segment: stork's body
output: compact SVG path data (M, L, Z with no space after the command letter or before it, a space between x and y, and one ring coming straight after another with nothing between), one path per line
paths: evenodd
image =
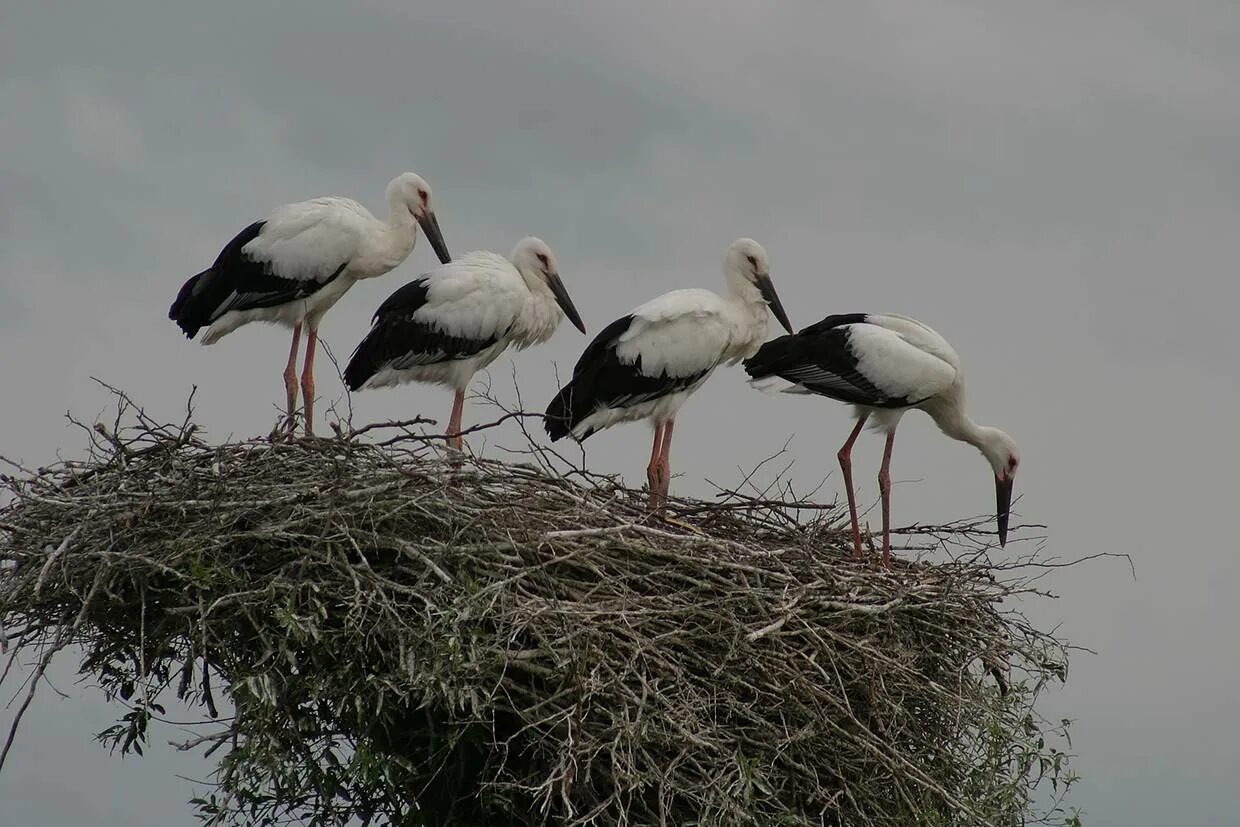
M1013 439L998 428L976 425L965 412L964 380L959 356L943 337L919 321L895 314L850 314L830 316L800 332L770 341L744 364L756 388L789 393L823 395L852 405L858 421L838 454L847 492L855 553L862 556L859 523L851 471L851 448L867 421L887 435L879 478L883 524L883 565L890 566L890 465L896 428L905 412L914 408L927 412L946 435L977 447L992 465L996 480L998 529L1001 544L1005 544L1013 480L1020 458Z
M201 342L208 346L242 325L259 320L293 328L293 337L284 378L290 418L294 414L298 385L295 367L303 325L307 331L305 362L301 377L306 431L312 434L314 393L313 366L319 324L324 314L359 280L383 275L401 263L413 249L419 222L441 261L451 260L430 203L430 190L424 180L412 173L404 173L386 187L391 216L385 221L379 220L358 202L342 197L324 197L278 207L264 220L252 223L227 244L211 267L186 281L168 313L190 339L206 326Z
M524 348L549 340L565 315L584 333L584 326L559 277L556 261L548 245L532 236L517 243L509 260L491 252L474 252L419 277L391 295L375 313L372 328L353 353L343 377L350 390L394 385L411 381L446 385L454 390L454 405L447 431L454 447L459 448L464 392L472 378L509 347Z
M730 246L725 256L724 270L729 290L726 297L704 290L692 289L672 291L643 304L605 328L586 349L575 366L572 379L551 402L545 414L545 426L553 441L570 435L581 442L598 430L623 422L650 419L655 430L648 475L652 510L665 505L670 481L670 445L676 415L689 396L701 387L719 365L734 363L754 353L766 337L769 311L790 331L787 318L772 285L765 251L751 239L741 239Z

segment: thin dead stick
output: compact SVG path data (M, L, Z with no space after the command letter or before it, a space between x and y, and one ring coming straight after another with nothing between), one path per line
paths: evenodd
M62 625L60 631L54 641L46 650L29 680L27 692L22 703L14 716L3 748L0 752L0 771L4 767L11 748L15 740L20 723L35 696L38 686L55 654L63 647L69 627Z

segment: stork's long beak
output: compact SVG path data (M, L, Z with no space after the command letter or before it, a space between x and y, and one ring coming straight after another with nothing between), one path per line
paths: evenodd
M429 209L419 218L418 222L437 256L442 264L450 263L452 259L445 242L435 213Z
M776 292L769 274L757 277L757 286L762 296L766 301L771 311L783 327L790 335L794 332L786 313Z
M565 288L563 283L558 274L553 272L547 275L546 280L557 302L571 323L584 334L586 330L583 322Z
M1005 547L1008 531L1010 507L1013 490L1014 477L1010 476L1005 479L996 476L996 489L998 534L1001 547Z

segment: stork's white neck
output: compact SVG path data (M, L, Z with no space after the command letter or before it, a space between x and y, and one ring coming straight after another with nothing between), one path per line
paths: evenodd
M948 402L927 408L927 411L944 434L954 439L979 447L983 439L982 428L972 421L961 405Z
M510 260L529 293L520 312L511 329L510 334L513 345L520 348L543 343L553 336L563 315L545 279L519 250L515 250Z
M749 306L761 305L764 311L766 307L765 300L755 284L747 278L744 274L732 267L727 267L725 271L725 278L728 288L729 297L737 303Z
M769 307L764 297L754 284L742 276L729 274L728 279L729 293L728 297L730 303L741 318L750 338L764 340L767 334L769 317Z
M727 302L731 309L730 315L734 330L732 342L724 358L725 363L732 363L736 360L752 356L767 337L769 313L768 305L755 285L738 272L725 267L725 276L728 287Z
M540 273L523 261L513 261L514 267L532 296L552 300L552 295Z
M977 424L968 416L959 400L958 396L924 407L945 435L976 447L987 459L997 473L1006 465L1006 455L1004 450L1005 434L997 428Z
M407 202L397 191L390 191L388 195L389 216L387 222L389 227L398 230L402 229L411 232L416 232L416 222Z
M541 290L535 289L531 291L511 330L512 342L520 348L543 343L551 338L563 317L563 313L546 287Z
M361 252L350 268L350 274L356 278L369 278L382 275L393 269L406 259L414 247L417 234L417 223L403 199L389 195L389 216L387 221L374 220L371 231L365 235Z

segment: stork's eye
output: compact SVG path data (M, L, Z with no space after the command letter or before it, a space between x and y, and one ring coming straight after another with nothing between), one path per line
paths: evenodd
M428 200L428 191L419 189L418 192L419 199L425 204Z
M746 256L748 262L751 266L756 267L757 263L755 256L751 255Z
M542 265L546 266L548 263L548 258L546 254L541 252L537 254L537 258Z

